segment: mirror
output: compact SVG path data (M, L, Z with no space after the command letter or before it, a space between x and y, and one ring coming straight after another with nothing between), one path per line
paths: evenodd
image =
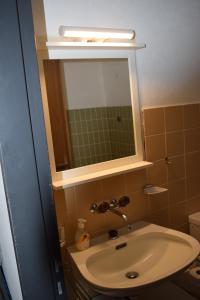
M128 59L82 59L80 60L44 60L44 70L52 135L55 160L56 164L56 171L60 171L103 162L134 155L136 154L135 147L132 107L129 76Z

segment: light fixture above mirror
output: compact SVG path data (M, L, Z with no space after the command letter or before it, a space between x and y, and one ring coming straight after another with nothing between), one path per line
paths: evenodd
M133 40L135 37L135 31L131 30L118 29L102 28L93 28L87 27L89 28L78 27L64 26L60 26L59 31L60 36L67 38L80 39L83 41L105 41L110 39L113 40Z
M102 47L109 48L131 48L138 49L147 47L145 44L136 44L135 39L136 34L134 30L124 29L103 28L83 27L77 27L67 26L61 25L58 30L59 36L55 39L49 38L46 44L49 52L49 56L51 59L51 52L57 50L61 50L66 47L71 48L99 48L97 47L104 48Z

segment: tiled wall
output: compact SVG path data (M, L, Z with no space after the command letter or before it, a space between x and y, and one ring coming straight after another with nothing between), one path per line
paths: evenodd
M159 208L163 210L163 213L168 221L170 227L188 230L188 215L200 210L200 104L177 106L144 110L144 117L145 139L147 159L154 162L154 166L147 171L148 179L151 183L167 186L168 190L165 201L159 201ZM157 206L155 201L150 199L150 205ZM168 159L168 164L165 160L166 156Z
M77 167L102 161L111 160L111 148L109 134L109 130L106 107L102 107L100 108L92 108L84 109L68 110L68 115L71 138L72 143L73 159L74 163L73 167Z
M99 215L94 215L89 212L90 203L115 198L126 194L130 197L131 201L130 205L122 210L127 214L130 221L145 220L187 232L188 230L188 215L200 210L200 104L189 105L150 109L145 109L143 113L144 117L144 126L147 160L154 162L154 166L146 170L137 171L89 183L61 191L55 192L56 204L59 225L64 225L68 242L73 242L76 226L76 221L78 217L85 217L88 221L88 230L93 236L112 228L116 228L124 225L120 218L110 213ZM169 188L168 192L161 194L148 197L143 192L142 187L147 183L151 183ZM168 156L168 163L165 161Z
M71 136L73 156L73 160L74 162L73 167L77 167L100 162L131 155L135 152L134 147L132 112L131 106L122 106L120 107L103 107L83 109L69 110L67 111Z
M133 129L132 106L120 106L118 107L107 107L107 115L109 128L111 147L112 159L115 159L127 156L133 155L135 152Z

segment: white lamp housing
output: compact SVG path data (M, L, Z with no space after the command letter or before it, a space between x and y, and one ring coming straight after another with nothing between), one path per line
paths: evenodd
M95 41L114 40L133 40L135 37L135 31L131 30L114 29L98 28L90 28L76 27L64 26L60 26L59 30L59 34L63 37L73 39L80 39L83 41Z

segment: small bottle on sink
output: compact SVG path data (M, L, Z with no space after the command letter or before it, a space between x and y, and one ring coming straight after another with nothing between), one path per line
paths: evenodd
M90 238L89 234L85 229L85 225L87 221L84 219L80 218L79 220L78 218L77 230L75 236L75 243L77 250L81 251L86 249L89 248L90 244Z

